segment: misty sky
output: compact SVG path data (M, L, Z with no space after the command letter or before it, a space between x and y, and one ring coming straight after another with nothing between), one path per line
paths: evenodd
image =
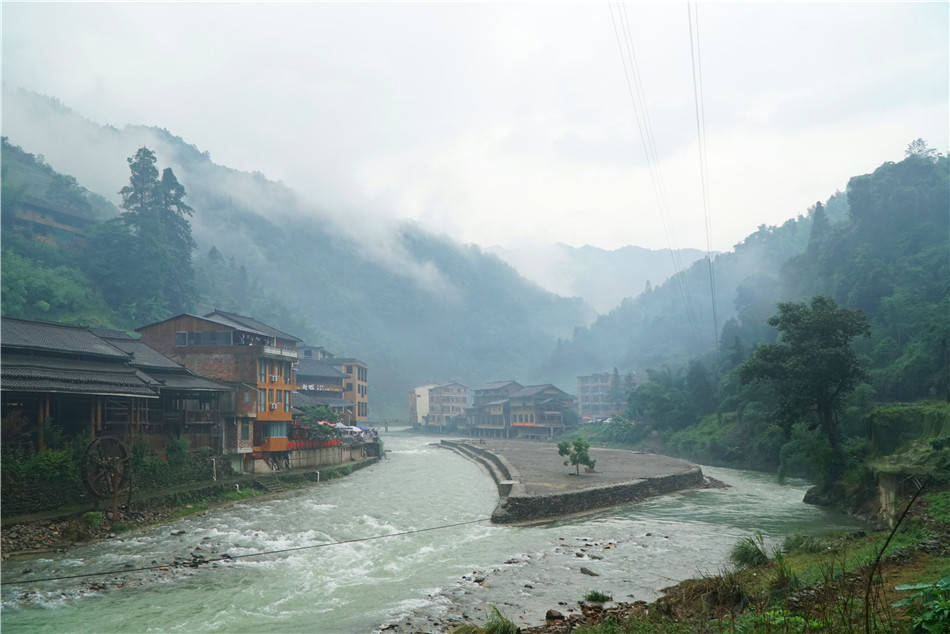
M120 127L131 122L161 126L210 153L216 162L284 181L322 207L366 224L382 217L407 218L462 241L510 247L552 241L615 248L629 243L649 247L706 247L699 183L686 5L626 5L671 211L672 237L665 237L629 97L607 4L224 5L220 4L16 4L3 2L2 72L5 83L56 97L91 120ZM945 153L948 147L948 4L700 4L699 11L709 161L713 249L726 250L761 224L779 224L846 185L847 177L872 170L884 160L899 160L908 141L920 136Z

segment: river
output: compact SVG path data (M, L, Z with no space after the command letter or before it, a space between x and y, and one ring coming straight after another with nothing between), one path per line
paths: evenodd
M814 533L860 527L855 520L801 503L806 483L777 484L771 475L704 466L704 472L729 484L731 488L688 491L571 520L527 527L499 526L484 522L381 539L353 542L199 567L2 586L2 628L10 632L368 632L392 622L404 629L439 630L448 619L483 620L493 604L519 625L541 622L548 607L566 611L593 588L613 595L616 600L652 600L665 585L725 566L729 549L739 537L761 530L772 542L795 532ZM4 562L3 581L145 566L199 553L209 558L224 553L233 555L374 536L487 518L498 500L494 483L480 468L452 452L429 446L433 439L396 432L384 435L388 459L347 477L268 499L236 504L164 525L129 532L105 541L79 546L57 555ZM600 576L580 574L582 565Z

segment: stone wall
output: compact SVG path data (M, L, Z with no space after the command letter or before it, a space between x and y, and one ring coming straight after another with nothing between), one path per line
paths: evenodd
M639 501L647 498L691 488L702 486L705 480L700 467L694 467L686 472L569 492L560 494L532 496L522 495L514 495L501 499L492 516L492 521L498 523L510 523L541 519L552 519L567 515Z

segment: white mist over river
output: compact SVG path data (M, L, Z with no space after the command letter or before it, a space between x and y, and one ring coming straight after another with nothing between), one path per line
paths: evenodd
M493 604L519 625L541 622L548 607L565 611L592 588L608 593L618 600L649 600L677 580L721 569L736 538L760 530L772 540L796 532L815 533L861 526L855 520L801 503L805 483L780 485L768 474L704 467L704 472L727 483L731 488L689 491L572 520L527 527L498 526L485 522L383 539L329 546L202 567L3 586L2 625L9 632L368 632L387 622L422 630L439 630L448 619L483 620ZM199 553L209 558L401 532L489 517L497 501L496 487L484 471L456 454L428 445L437 439L392 432L384 437L389 459L344 478L269 499L241 503L162 526L133 531L112 539L33 559L4 562L3 581L145 566ZM598 573L598 578L580 574L581 566ZM552 444L552 461L559 460Z

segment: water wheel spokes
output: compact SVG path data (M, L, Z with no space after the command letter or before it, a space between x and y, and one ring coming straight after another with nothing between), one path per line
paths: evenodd
M128 483L131 467L130 454L124 443L116 437L104 436L91 441L85 452L82 465L84 482L91 494L98 498L106 498L113 497Z

